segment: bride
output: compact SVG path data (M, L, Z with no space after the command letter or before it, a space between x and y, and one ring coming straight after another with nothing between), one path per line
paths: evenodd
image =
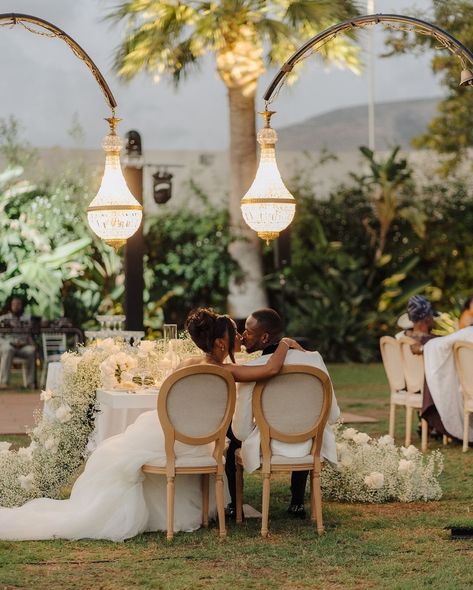
M89 538L122 541L145 531L166 530L166 477L145 477L141 470L142 465L165 456L163 432L158 420L157 411L144 412L124 433L104 440L90 456L83 472L75 482L68 500L35 499L18 508L0 508L0 540L78 539ZM235 364L234 353L240 350L241 338L233 321L228 316L218 315L210 309L201 308L189 313L186 325L193 341L205 353L182 362L180 367L198 364L211 364L221 366L230 372L236 381L247 382L263 379L278 373L290 348L302 349L296 342L284 337L268 363L261 366L239 366ZM201 526L201 499L200 478L196 476L180 476L176 478L174 531L193 531ZM210 455L213 449L206 445L192 447L176 442L176 456ZM210 508L214 510L214 500L211 496ZM225 362L228 356L232 362Z

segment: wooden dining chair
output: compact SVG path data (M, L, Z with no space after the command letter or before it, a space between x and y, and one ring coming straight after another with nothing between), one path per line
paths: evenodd
M390 389L389 435L394 438L395 432L395 424L396 406L401 406L406 409L406 398L407 394L401 354L401 348L399 340L390 336L383 336L380 340L380 349L384 368L388 381Z
M252 403L255 420L261 435L261 470L263 477L262 510L262 520L261 535L265 538L268 534L268 526L271 477L273 473L299 471L309 471L311 484L311 520L316 523L316 528L319 535L324 532L320 480L321 465L320 454L324 430L330 410L332 399L332 385L329 377L323 370L305 365L289 365L283 367L279 374L268 380L257 382L253 391ZM295 458L272 454L271 441L276 440L286 443L301 443L313 439L309 455ZM236 501L236 522L242 522L243 466L241 454L237 451L236 456L237 472Z
M424 371L424 360L423 355L416 355L412 353L410 346L418 342L412 338L403 336L399 340L401 351L402 366L406 385L406 424L405 447L411 445L413 414L414 409L421 410L423 403L423 394L425 374ZM426 453L428 445L428 425L426 420L421 418L421 451Z
M463 439L463 452L468 451L470 414L473 412L473 343L459 341L454 343L453 347L455 363L463 397L463 414L464 418Z
M174 532L174 501L176 476L183 474L202 474L202 525L208 527L209 491L209 475L215 475L215 488L220 537L226 536L224 505L224 455L226 434L235 408L235 382L229 371L213 365L196 365L177 370L164 381L159 393L157 405L159 420L163 429L165 442L165 459L151 462L142 467L143 472L149 474L165 475L167 479L167 539L172 540ZM190 445L204 445L214 443L214 454L200 457L176 456L174 447L177 441Z

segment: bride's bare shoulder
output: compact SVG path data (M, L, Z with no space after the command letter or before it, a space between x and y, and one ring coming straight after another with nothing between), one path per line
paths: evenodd
M205 357L201 355L197 355L192 357L191 357L182 361L177 368L179 369L182 368L195 365L204 364L205 362Z

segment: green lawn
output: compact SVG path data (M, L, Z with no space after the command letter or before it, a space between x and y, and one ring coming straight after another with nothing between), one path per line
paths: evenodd
M67 542L0 542L0 589L131 589L267 588L404 589L436 588L440 590L473 588L473 541L452 541L444 526L467 517L473 506L472 477L473 449L464 455L459 444L445 447L445 471L441 481L446 494L441 501L429 503L373 505L324 503L324 515L327 532L321 539L316 536L309 521L291 521L286 516L285 511L289 498L287 480L273 482L270 518L271 536L267 539L259 538L259 521L247 521L241 527L230 523L227 540L219 542L215 528L188 534L178 534L170 545L166 542L163 534L146 534L121 544L95 541ZM330 368L340 404L344 410L380 418L376 424L360 425L360 429L376 435L386 433L388 405L385 377L381 365L335 365ZM260 506L260 479L255 475L246 478L246 500L256 507ZM397 443L402 443L402 414L399 410ZM432 443L431 448L442 448L438 443Z

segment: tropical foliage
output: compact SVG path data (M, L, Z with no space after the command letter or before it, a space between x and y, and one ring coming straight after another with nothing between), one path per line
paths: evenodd
M462 182L436 183L422 188L416 187L406 166L400 170L405 180L397 186L395 205L389 190L390 208L378 207L383 201L382 193L375 201L372 194L380 190L376 174L353 176L352 184L336 189L327 200L315 199L313 187L303 175L294 180L292 187L298 201L296 217L291 229L291 263L276 270L269 250L265 259L272 304L284 312L290 334L306 337L327 358L333 360L367 360L377 358L379 336L396 331L395 320L405 309L408 298L414 294L423 292L432 299L440 310L457 313L460 303L472 290L473 268L468 235L473 219L473 191ZM388 210L389 224L381 254L379 248L383 219L380 213ZM393 167L394 151L380 167Z
M229 245L234 239L230 233L228 209L215 209L209 204L198 188L194 186L195 191L202 201L200 213L185 209L178 212L168 212L158 217L147 217L145 230L147 254L145 276L146 289L145 296L147 325L153 329L159 328L164 320L182 325L189 310L199 305L210 306L225 310L229 287L230 278L239 276L239 266L230 255L228 249Z
M405 32L391 36L388 44L392 53L402 53L418 49L423 50L442 49L434 54L431 64L433 72L441 77L442 84L446 90L446 94L439 104L437 114L430 123L427 131L413 141L414 147L432 149L446 156L440 169L446 176L467 158L468 148L473 147L473 112L471 108L472 92L471 87L459 87L462 65L458 57L442 47L434 37L429 36L413 35ZM473 47L473 5L471 0L432 0L433 14L419 15L432 22L452 35L468 48Z

